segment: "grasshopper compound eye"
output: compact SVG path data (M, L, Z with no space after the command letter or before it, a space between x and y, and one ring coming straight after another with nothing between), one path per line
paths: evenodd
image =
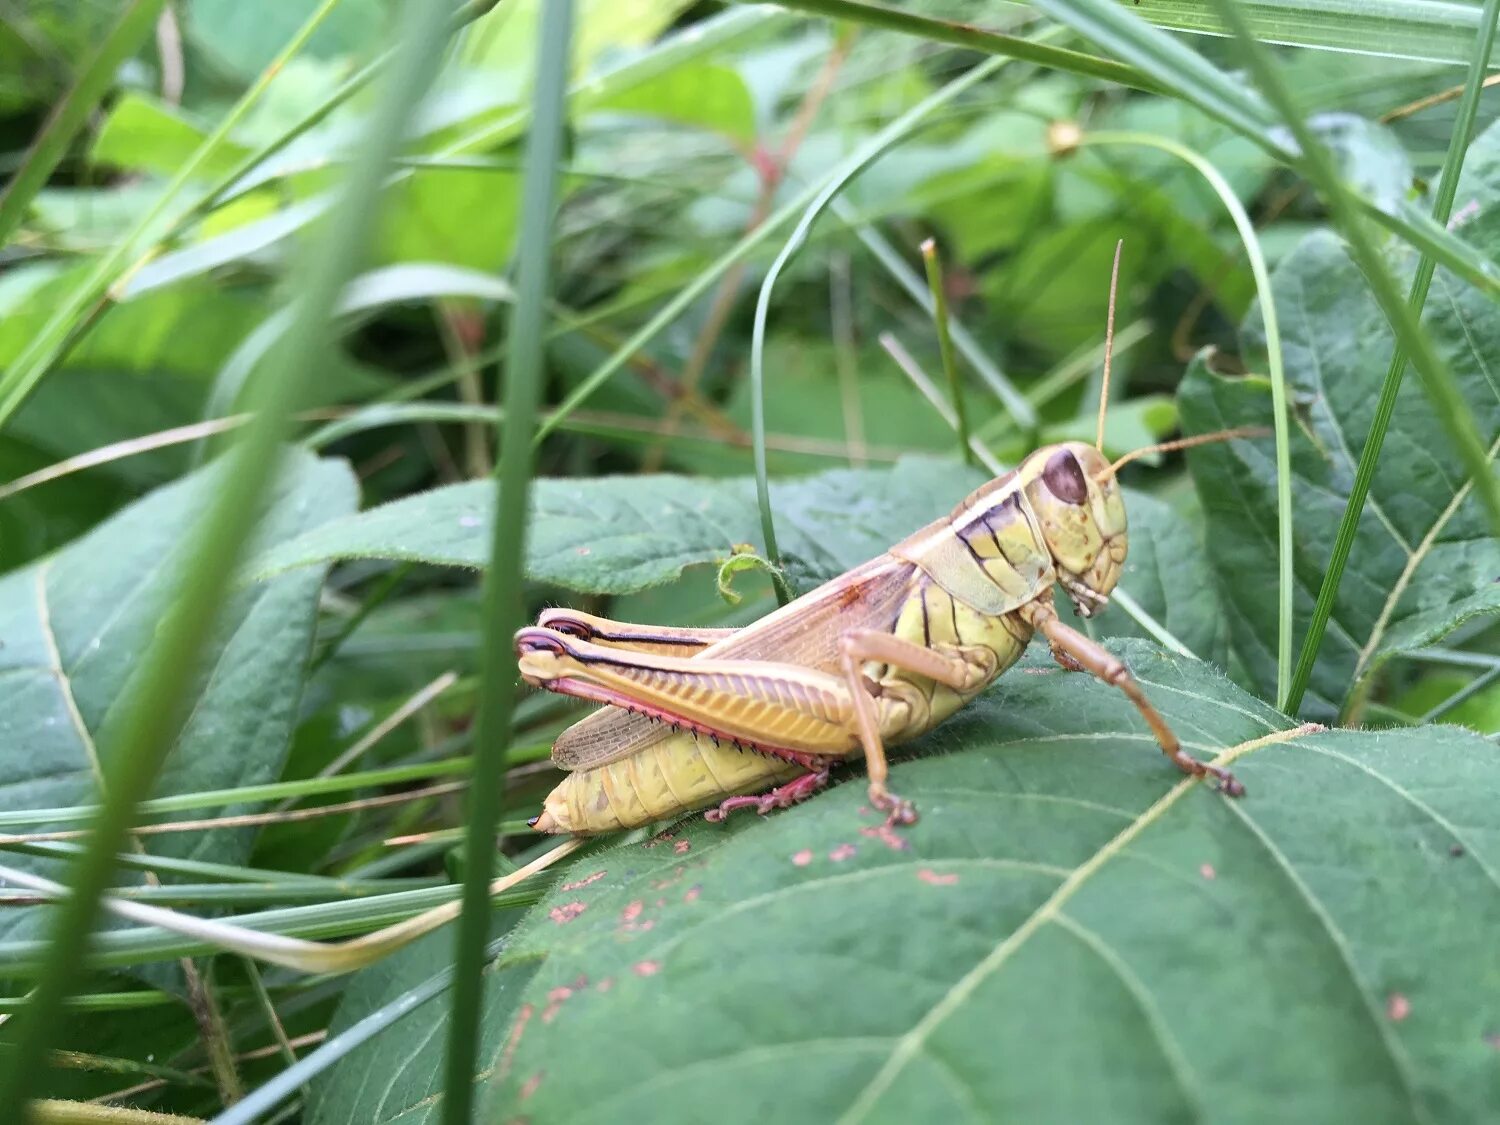
M1068 504L1081 505L1088 500L1088 483L1076 456L1065 447L1052 454L1043 468L1041 478L1043 483L1054 496Z

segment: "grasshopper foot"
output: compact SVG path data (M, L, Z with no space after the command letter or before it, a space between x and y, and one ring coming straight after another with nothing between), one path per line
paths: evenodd
M918 815L912 802L889 792L882 782L871 782L868 793L871 806L887 813L886 827L906 826L917 823Z
M1192 776L1216 779L1215 789L1230 797L1243 797L1246 791L1244 785L1229 771L1223 768L1201 762L1179 749L1172 757L1173 761L1186 773Z
M823 788L828 783L829 771L825 769L804 774L785 785L758 796L739 796L726 799L716 808L705 813L705 819L715 824L724 821L729 813L741 808L750 808L763 816L776 809L787 808L811 796Z

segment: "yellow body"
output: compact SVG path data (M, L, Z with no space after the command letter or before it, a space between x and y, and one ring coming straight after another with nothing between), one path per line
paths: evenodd
M1039 451L1014 471L974 492L949 515L922 529L875 560L839 577L744 629L665 655L657 631L642 644L601 636L619 648L588 647L587 660L572 637L558 637L573 647L528 645L520 660L527 681L578 694L579 683L616 706L602 708L558 737L553 759L573 772L548 796L539 829L587 835L643 824L767 789L808 771L806 766L734 746L735 741L832 762L861 752L847 680L839 671L839 641L853 631L884 634L963 663L963 686L948 686L898 665L866 661L859 670L874 701L880 737L891 746L922 734L954 713L1021 657L1033 630L1021 611L1060 584L1087 616L1116 582L1127 548L1124 507L1112 477L1098 476L1102 458L1090 445L1072 443ZM719 744L706 735L666 729L624 709L632 704L655 714L710 716ZM571 614L575 618L620 629L639 629Z

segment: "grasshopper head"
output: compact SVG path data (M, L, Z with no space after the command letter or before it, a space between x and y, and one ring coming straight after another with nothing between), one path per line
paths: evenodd
M1084 442L1069 442L1043 448L1032 454L1020 468L1027 500L1040 521L1042 533L1058 574L1058 580L1083 616L1088 617L1105 605L1120 576L1128 545L1125 505L1109 462L1097 448Z

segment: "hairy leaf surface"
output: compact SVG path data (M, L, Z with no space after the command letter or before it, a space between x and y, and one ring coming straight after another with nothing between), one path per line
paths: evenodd
M496 973L541 964L520 998L498 986L481 1064L491 1122L701 1121L797 1120L1264 1121L1289 1112L1308 1120L1464 1122L1484 1117L1500 1091L1494 1059L1500 972L1492 941L1500 919L1500 820L1488 795L1500 784L1500 750L1452 727L1376 733L1300 729L1205 666L1133 640L1117 647L1194 753L1231 761L1250 793L1234 802L1176 774L1120 692L1032 657L894 766L892 787L916 801L923 819L895 837L881 831L858 776L789 812L713 826L691 817L660 838L628 840L578 859L517 932ZM435 1077L424 1086L403 1063L398 1085L370 1051L341 1065L329 1087L401 1088L369 1121L436 1122ZM442 1011L433 1005L391 1030L378 1058L404 1060L441 1036ZM352 1093L321 1105L330 1122L357 1104Z
M151 493L54 555L0 579L0 808L41 809L92 803L99 798L101 771L109 768L117 703L136 675L162 616L171 610L183 542L212 496L219 469L212 467ZM154 795L261 784L279 777L301 691L324 571L316 567L241 589L230 599L190 697L191 712ZM344 462L292 457L258 534L260 544L286 539L355 507L355 480ZM218 862L244 862L252 839L243 830L139 837L148 852ZM0 937L38 937L39 910L0 910ZM56 878L63 868L51 860L9 859Z

